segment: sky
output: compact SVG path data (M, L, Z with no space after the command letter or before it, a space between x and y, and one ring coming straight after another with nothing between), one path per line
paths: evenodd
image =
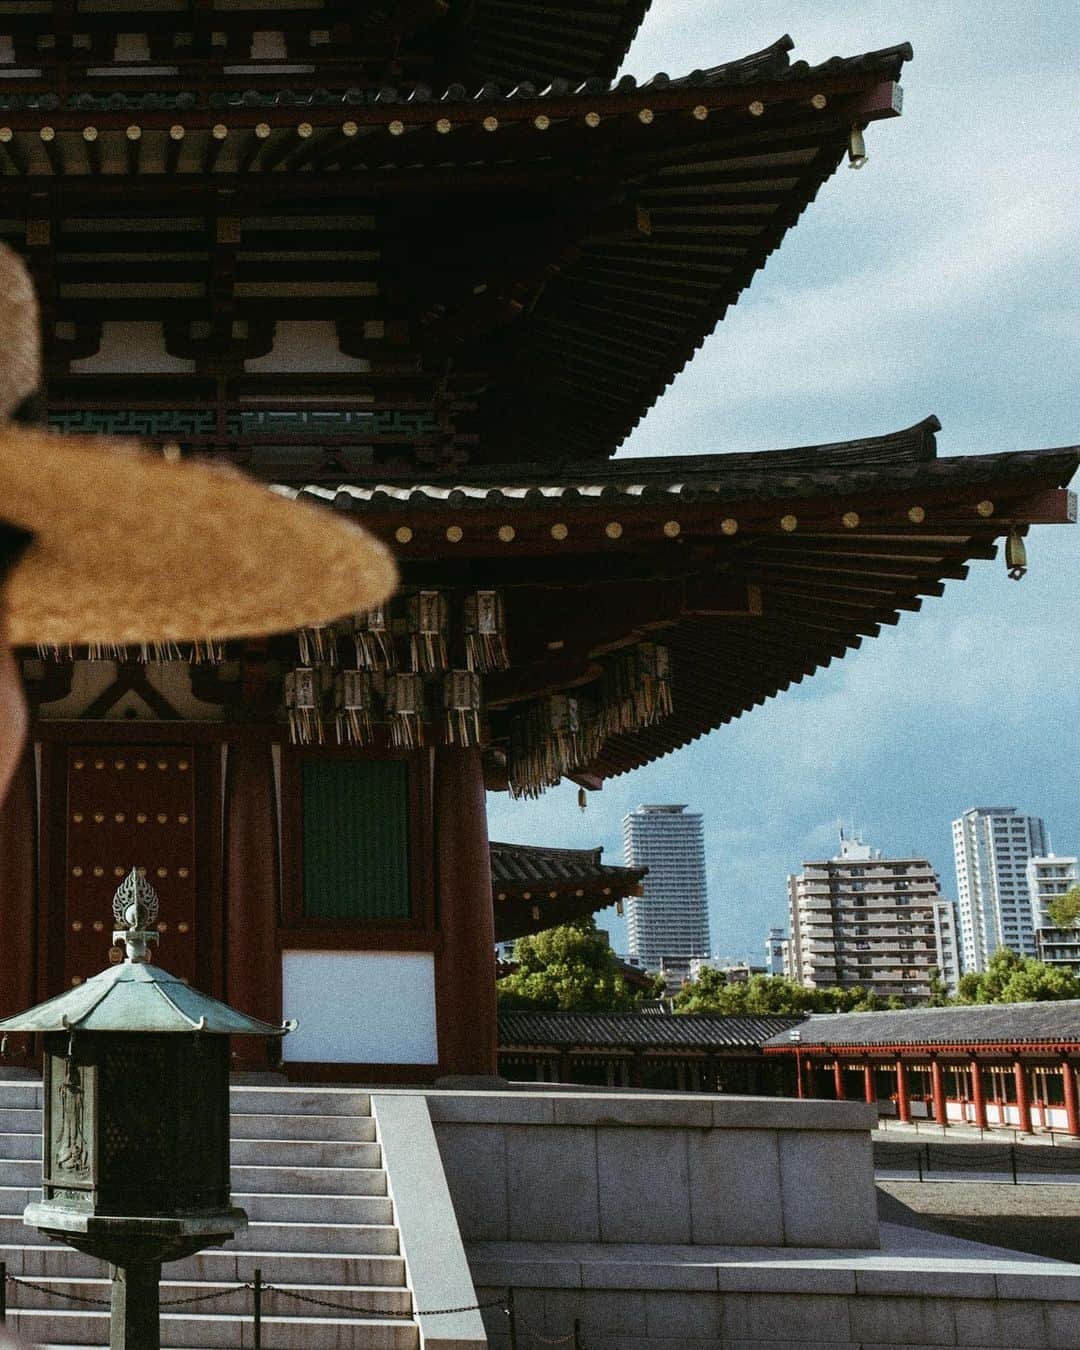
M1080 47L1080 5L1073 0L853 3L848 0L655 0L623 68L641 79L661 70L674 76L758 50L789 31L796 43L792 58L817 62L909 41L915 57L903 70L904 116L870 124L866 134L870 163L858 173L840 168L691 364L618 452L620 456L726 453L820 443L888 432L938 414L940 456L1080 444L1077 374L1080 337L1080 116L1074 52ZM970 805L1010 805L1045 818L1056 853L1080 851L1080 623L1077 615L1080 527L1041 526L1028 534L1029 573L1020 583L1008 580L1003 560L973 562L970 575L834 665L685 749L605 784L580 813L572 783L529 803L491 794L488 826L494 839L574 847L604 846L606 862L622 862L621 817L642 802L682 802L704 814L713 954L762 960L766 928L787 922L786 879L805 860L833 855L841 818L887 853L930 857L947 896L956 897L949 823ZM596 917L625 951L625 924L611 909Z

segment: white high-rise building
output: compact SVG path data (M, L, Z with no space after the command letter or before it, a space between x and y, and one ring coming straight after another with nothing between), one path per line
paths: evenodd
M1080 883L1080 869L1077 856L1058 856L1051 854L1046 856L1032 856L1027 862L1026 875L1032 914L1032 923L1036 930L1054 926L1047 912L1047 906L1054 898L1065 894Z
M624 859L627 866L648 867L641 896L627 898L628 945L630 953L652 972L662 969L671 976L688 976L691 958L708 956L710 948L708 908L702 815L687 811L685 805L643 805L623 818Z
M887 858L860 840L841 836L839 854L828 860L805 862L801 875L788 877L790 924L788 970L790 977L809 987L860 986L884 998L896 996L908 1002L924 1002L931 996L930 975L935 968L948 988L955 989L959 974L953 902L941 897L937 876L926 858Z
M1080 929L1074 927L1062 929L1054 925L1047 911L1050 902L1080 884L1080 862L1076 856L1058 856L1052 854L1030 858L1027 865L1027 876L1036 941L1036 954L1040 960L1050 965L1064 967L1080 975Z
M765 942L765 963L766 973L772 976L781 976L786 973L787 953L787 939L785 931L782 927L770 927Z
M959 912L962 963L964 971L981 972L997 949L1005 946L1023 955L1036 955L1035 927L1027 874L1028 861L1034 856L1046 855L1049 850L1043 819L1019 814L1015 807L971 807L953 822L953 842Z

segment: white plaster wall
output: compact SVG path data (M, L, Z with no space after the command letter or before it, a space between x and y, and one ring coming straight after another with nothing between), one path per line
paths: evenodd
M433 954L424 952L352 952L291 950L282 953L283 1003L285 1017L299 1021L299 1027L284 1039L284 1059L294 1062L436 1065L438 1058Z

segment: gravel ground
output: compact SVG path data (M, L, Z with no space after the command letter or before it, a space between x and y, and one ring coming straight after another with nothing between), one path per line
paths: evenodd
M879 1214L883 1220L950 1234L962 1238L1080 1264L1080 1184L1054 1184L1014 1185L994 1182L926 1182L882 1181L878 1182Z

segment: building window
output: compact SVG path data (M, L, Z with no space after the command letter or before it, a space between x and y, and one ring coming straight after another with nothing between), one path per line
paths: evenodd
M401 921L412 917L409 853L409 802L407 765L401 760L335 760L307 759L302 766L303 876L303 915L306 919L356 921Z

